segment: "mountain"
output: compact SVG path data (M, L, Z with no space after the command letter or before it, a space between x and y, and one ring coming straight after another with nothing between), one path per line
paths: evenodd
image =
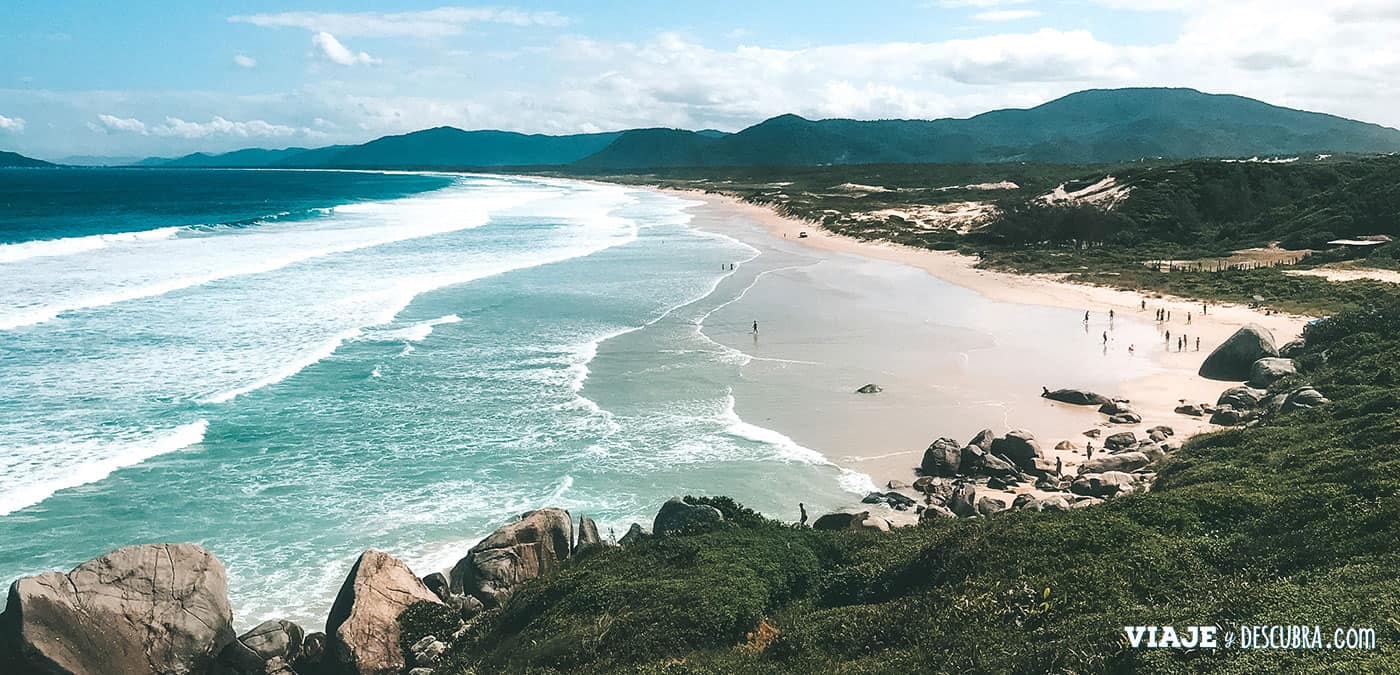
M21 168L54 167L58 165L48 162L28 157L12 152L0 151L0 168Z
M488 130L467 131L445 126L400 135L384 137L317 160L315 165L343 168L485 167L560 165L570 164L602 150L619 136L618 132L556 136Z
M1400 151L1400 130L1329 115L1284 108L1240 96L1208 94L1189 89L1139 88L1081 91L1032 108L998 110L964 119L862 121L847 119L810 120L791 114L778 116L735 133L648 128L616 132L554 136L490 130L467 131L445 126L377 139L361 145L319 148L251 149L215 155L200 153L174 159L151 158L140 162L142 166L349 168L479 168L571 165L589 172L692 166L816 166L832 164L1038 162L1064 164L1121 162L1149 158L1175 159L1290 155L1309 153L1374 153Z
M1240 157L1325 152L1374 153L1400 150L1400 130L1329 115L1290 109L1239 96L1208 94L1189 89L1142 88L1082 91L1029 109L998 110L965 119L860 121L845 119L811 121L794 115L781 115L731 135L716 137L680 130L626 131L615 143L578 164L591 169L633 169L681 165L680 160L699 166L796 165L929 162L933 163L1030 161L1058 163L1087 163L1129 161L1144 158ZM653 154L658 146L683 150Z

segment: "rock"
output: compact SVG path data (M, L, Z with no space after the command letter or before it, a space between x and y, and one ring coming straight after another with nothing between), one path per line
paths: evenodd
M921 477L915 481L913 486L916 491L929 495L938 500L944 499L952 493L953 487L951 482L947 479L935 477Z
M625 534L618 542L620 546L625 547L632 545L639 542L650 535L637 523L633 523Z
M875 492L871 492L866 494L860 502L864 504L878 504L883 502L883 493L877 491Z
M975 487L970 481L957 484L947 502L948 508L956 515L962 517L970 517L978 514L975 507L976 491Z
M435 675L435 671L430 668L413 668L408 671L407 675Z
M1174 436L1174 431L1171 427L1164 425L1160 425L1149 428L1148 432L1158 432L1167 437Z
M1306 342L1302 339L1296 339L1287 343L1279 348L1279 356L1284 358L1295 359L1301 355L1306 347Z
M441 572L434 572L422 578L424 585L440 599L446 602L451 594L450 587L450 583L446 575Z
M915 500L897 491L890 491L883 494L886 503L897 508L902 507L907 508L915 506Z
M1248 384L1251 386L1263 389L1267 389L1275 383L1287 377L1298 375L1296 364L1292 358L1266 357L1258 360L1252 364Z
M1272 334L1266 329L1253 323L1241 328L1213 351L1204 361L1199 370L1199 375L1210 379L1243 381L1249 378L1253 364L1261 358L1278 356L1278 351L1274 344Z
M867 512L863 512L854 518L851 525L851 529L882 532L888 532L893 528L888 520L878 516L874 516Z
M886 487L890 490L910 489L911 485L903 481L893 479L888 481Z
M1130 431L1115 433L1104 440L1104 447L1110 452L1115 452L1133 446L1137 444L1137 439L1134 433Z
M523 582L554 573L571 554L573 536L572 517L567 511L556 508L544 508L523 514L520 520L503 526L474 546L452 569L449 576L451 593L474 596L488 609L501 606Z
M1084 508L1104 503L1105 500L1101 498L1086 496L1082 496L1069 503L1069 507L1072 509Z
M1062 451L1068 451L1077 450L1079 446L1068 440L1063 440L1056 444L1055 450Z
M1143 446L1139 446L1138 452L1146 456L1150 462L1156 462L1166 457L1166 452L1162 446L1155 444L1148 444Z
M1078 473L1082 476L1088 474L1097 474L1107 472L1130 472L1150 464L1152 460L1141 452L1134 451L1115 454L1108 454L1098 455L1091 459L1087 460L1078 467Z
M572 552L574 556L586 551L603 548L607 545L600 536L595 521L586 515L580 515L577 533L577 539Z
M1093 428L1083 432L1083 435L1089 438L1099 438L1102 434L1102 430L1097 428Z
M1204 415L1204 412L1201 406L1194 404L1182 404L1175 408L1175 413L1196 417L1200 417Z
M925 450L920 467L921 472L927 476L955 476L959 471L961 456L961 445L952 439L944 437L936 440Z
M919 522L922 524L942 519L956 519L957 515L945 507L936 504L926 507L920 514Z
M982 496L977 501L976 506L976 510L978 514L984 517L988 517L1007 509L1006 504L999 500L986 496Z
M1284 413L1315 407L1329 403L1329 399L1311 386L1303 386L1289 392L1280 409Z
M14 646L20 672L69 673L210 673L220 652L235 639L224 567L210 552L195 544L153 544L124 547L80 565L68 573L54 572L20 578L11 585L6 610L0 617L0 644Z
M403 652L399 644L400 631L397 617L408 607L419 602L442 603L405 564L387 553L371 549L362 554L351 569L332 606L325 625L328 638L326 659L333 670L362 675L387 675L400 673L405 667Z
M1038 458L1033 461L1033 466L1027 469L1028 474L1039 477L1046 477L1058 475L1058 473L1056 461L1048 458Z
M966 445L979 447L985 452L990 452L995 438L994 432L990 429L983 429L976 434Z
M315 673L320 671L324 658L328 641L327 634L320 632L313 632L305 636L298 658L293 663L294 669L302 673Z
M970 475L974 475L981 471L983 466L983 461L988 453L979 446L973 445L967 445L961 449L960 454L959 471L964 474Z
M1015 497L1010 508L1013 510L1020 510L1034 504L1039 501L1034 495L1028 494L1020 494Z
M1039 500L1038 504L1038 510L1043 511L1068 511L1070 507L1068 500L1061 496L1051 496Z
M286 664L294 662L300 657L305 636L304 631L297 624L283 620L270 620L262 623L239 637L224 648L219 655L220 664L238 673L264 673L273 659L280 659L283 668L289 668Z
M723 522L724 518L718 509L708 505L692 505L679 498L673 497L663 504L655 517L652 530L653 534L662 536L707 529Z
M1217 401L1217 406L1224 405L1229 405L1237 410L1246 410L1256 407L1268 393L1264 390L1244 385L1228 388L1220 396Z
M1102 473L1091 473L1082 475L1071 485L1071 491L1076 494L1094 497L1112 497L1132 491L1133 479L1130 474L1117 471L1109 471Z
M1130 411L1111 416L1109 419L1109 423L1122 425L1131 424L1138 424L1142 422L1141 416L1134 412Z
M1164 442L1167 438L1164 434L1159 431L1154 429L1148 431L1148 437L1151 442L1157 443Z
M1131 411L1127 401L1114 400L1102 405L1098 410L1101 414L1110 415L1115 415Z
M817 530L846 530L852 528L856 514L839 512L822 515L812 524L812 529Z
M879 393L884 390L878 385L871 383L863 386L856 390L856 393L863 394L872 394Z
M413 665L420 667L432 667L438 664L442 655L447 650L447 645L434 636L430 635L422 638L409 648Z
M1110 398L1093 392L1070 388L1072 389L1043 390L1042 397L1061 402L1076 405L1101 405L1113 402Z
M262 671L263 675L298 675L296 671L290 666L286 660L280 657L274 657L265 663Z
M1044 491L1057 491L1061 490L1060 481L1058 477L1042 477L1035 482L1035 488Z
M1007 433L1005 437L995 439L992 444L991 453L1002 455L1013 462L1018 467L1027 468L1033 466L1034 460L1042 456L1039 446L1034 437L1030 432L1022 430L1012 430Z
M985 475L1000 478L1004 480L1017 476L1019 472L1017 468L1009 461L1005 457L998 455L987 455L981 460L980 472Z
M1244 419L1240 412L1236 410L1231 405L1222 405L1217 408L1210 418L1209 422L1216 425L1229 426L1237 425L1242 423Z

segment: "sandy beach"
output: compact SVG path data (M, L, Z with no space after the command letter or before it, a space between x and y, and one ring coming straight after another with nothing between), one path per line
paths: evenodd
M917 334L909 344L883 341L873 350L862 344L832 340L823 348L813 336L792 340L772 357L808 352L813 369L825 358L872 362L870 379L886 390L870 397L851 394L859 378L851 374L841 387L805 396L794 391L793 376L762 362L750 367L755 382L735 389L740 413L828 455L841 466L865 473L881 488L890 480L911 482L925 446L941 435L963 442L978 429L988 426L999 434L1015 427L1032 431L1050 458L1060 457L1069 473L1084 459L1085 431L1099 427L1104 435L1128 429L1141 435L1156 424L1173 427L1177 440L1214 428L1206 420L1173 412L1181 402L1212 402L1233 383L1208 380L1197 375L1200 364L1216 345L1250 322L1269 328L1279 346L1297 337L1310 317L1267 313L1236 305L1203 305L1182 299L1065 282L1046 275L1019 275L975 269L976 259L960 254L861 241L830 233L815 225L782 216L769 209L720 195L684 192L685 197L706 203L696 210L698 227L725 234L760 249L806 254L809 265L857 264L854 259L886 264L870 272L898 277L881 281L907 287L922 283L895 270L914 270L985 300L985 328L994 334L996 359L1020 363L1020 368L997 381L993 391L977 389L983 378L929 354L918 341L928 322L898 325L908 317L895 310L864 315L861 307L844 310L851 321L891 322L890 330ZM1039 398L1039 386L1099 388L1102 394L1129 399L1144 421L1137 425L1112 425L1092 407L1071 406ZM848 293L862 277L859 272L846 272L847 288L807 288L789 293ZM1008 333L1045 331L1045 339L1016 346L1002 344ZM1024 321L1002 326L987 308L1008 307ZM1065 334L1066 323L1081 324L1082 337L1053 337ZM766 278L749 294L759 301L762 285L778 281ZM1170 321L1155 321L1158 308L1170 313ZM1053 450L1062 441L1070 441L1075 449ZM1176 349L1179 336L1188 338L1185 351ZM744 347L754 351L763 344L756 338ZM952 290L926 291L953 298ZM1065 377L1064 381L1038 381L1047 377Z

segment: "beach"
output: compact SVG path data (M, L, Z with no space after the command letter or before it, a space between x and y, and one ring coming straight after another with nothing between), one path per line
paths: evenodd
M1046 275L1020 275L976 269L976 259L955 253L855 240L726 196L686 191L685 197L703 202L695 211L697 227L723 233L778 258L726 319L705 328L715 339L732 341L770 360L751 363L735 393L739 415L785 434L850 469L865 473L882 489L889 481L912 482L925 447L943 435L963 443L981 428L1031 430L1048 458L1061 460L1069 474L1085 459L1086 431L1099 428L1101 435L1170 426L1178 440L1215 428L1204 419L1173 412L1180 403L1211 403L1233 383L1203 379L1196 372L1211 350L1245 324L1267 327L1279 346L1299 336L1309 317L1271 313L1236 305L1217 305L1065 282ZM1041 387L1087 389L1130 401L1142 424L1110 425L1094 406L1073 406L1040 398ZM782 317L753 336L732 331L746 320L740 313ZM855 394L867 382L883 387L879 394ZM1156 321L1157 309L1170 313L1170 321ZM1186 336L1187 348L1178 352L1177 339ZM1054 449L1067 440L1074 449Z

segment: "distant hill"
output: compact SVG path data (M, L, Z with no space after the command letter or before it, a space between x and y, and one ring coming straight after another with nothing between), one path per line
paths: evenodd
M16 153L4 151L0 151L0 168L23 168L54 167L58 165L52 163L24 156Z
M928 163L1032 161L1058 163L1118 162L1146 158L1240 157L1318 152L1384 152L1400 150L1400 130L1328 115L1289 109L1238 96L1206 94L1194 90L1145 88L1083 91L1028 109L997 110L966 119L861 121L842 119L812 121L793 115L779 116L725 137L713 137L681 130L629 130L611 146L579 163L586 167L611 170L679 166L681 160L697 166L804 165L922 162ZM672 156L653 154L656 147L683 148Z
M1177 159L1332 153L1377 153L1400 151L1400 130L1329 115L1289 109L1238 96L1207 94L1188 89L1141 88L1082 91L1032 108L999 110L964 119L862 121L846 119L810 120L792 114L775 117L735 133L656 128L560 136L440 127L377 139L361 145L273 150L250 149L216 155L198 153L179 158L142 160L143 166L353 168L479 168L571 165L585 171L623 171L664 167L818 166L831 164L1036 162L1065 164L1121 162L1149 158Z
M142 157L127 156L69 155L58 159L58 163L66 166L89 167L124 166L130 166L142 161Z

